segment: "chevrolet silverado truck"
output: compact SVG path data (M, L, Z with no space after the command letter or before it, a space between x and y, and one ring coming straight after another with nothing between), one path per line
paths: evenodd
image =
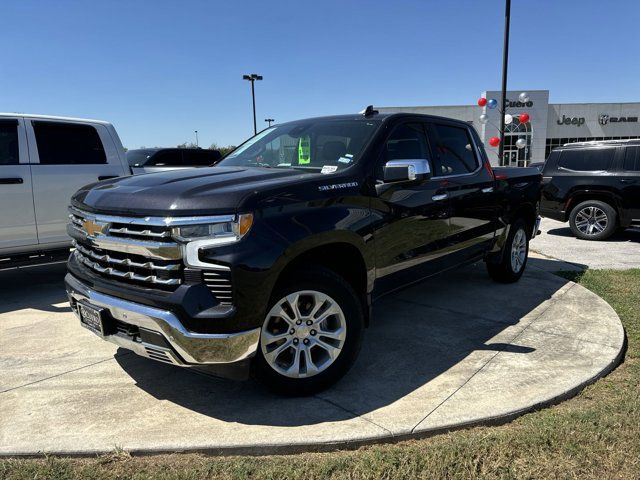
M372 303L385 294L456 266L484 260L492 278L500 282L517 282L526 267L529 241L537 234L541 177L538 169L516 168L492 169L476 131L467 123L446 118L408 114L381 114L368 107L364 114L307 119L270 127L238 147L213 168L165 172L103 181L82 188L72 197L68 230L75 243L65 281L71 305L82 325L107 340L145 357L179 366L200 368L235 378L254 376L273 389L284 394L303 395L324 389L346 373L358 355L365 327L372 321Z

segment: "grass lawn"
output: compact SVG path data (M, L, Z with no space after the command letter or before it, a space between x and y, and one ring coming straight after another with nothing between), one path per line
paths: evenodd
M185 478L189 479L212 478L261 478L340 479L379 478L557 478L640 479L640 269L623 271L596 270L568 277L595 292L611 304L622 320L628 336L628 350L623 364L605 378L588 387L574 398L554 407L525 415L506 425L498 427L479 427L436 436L428 439L360 448L356 451L264 457L211 457L195 454L131 457L124 453L88 459L55 458L0 461L0 479L81 478L155 478L162 479Z

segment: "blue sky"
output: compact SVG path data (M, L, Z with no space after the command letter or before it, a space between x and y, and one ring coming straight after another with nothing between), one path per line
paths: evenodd
M279 122L317 115L357 112L369 104L384 106L465 104L474 102L482 90L499 89L504 10L503 1L429 1L425 0L353 1L261 1L149 0L69 1L3 1L0 34L4 46L0 82L0 111L63 115L105 119L115 125L126 148L173 145L194 139L193 130L199 130L200 144L236 144L253 133L249 84L241 79L243 73L261 73L265 79L256 83L258 123L264 127L264 118L273 117ZM589 0L535 1L513 0L509 89L550 89L550 102L640 101L640 57L639 48L640 2Z

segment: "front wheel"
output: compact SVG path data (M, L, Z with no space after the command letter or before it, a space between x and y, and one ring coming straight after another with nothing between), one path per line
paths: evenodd
M260 344L254 363L254 371L258 379L269 388L279 393L289 395L309 395L326 388L337 381L348 371L358 355L364 328L364 318L361 304L355 292L344 279L330 270L321 267L297 272L294 276L275 292L261 330Z
M518 281L524 272L528 258L529 244L529 236L527 233L527 225L523 220L519 219L511 225L507 239L503 248L501 258L499 262L493 261L490 258L487 262L487 270L492 279L498 282L505 283L512 283Z

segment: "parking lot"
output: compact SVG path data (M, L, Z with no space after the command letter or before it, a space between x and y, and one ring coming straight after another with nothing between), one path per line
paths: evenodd
M574 237L567 223L558 222L545 217L541 224L542 234L533 240L530 249L541 254L550 259L562 260L574 264L580 268L605 269L624 269L640 267L640 228L632 228L617 232L610 238L604 241L591 241L581 240Z
M563 269L562 263L546 258L532 258L527 273L518 284L500 285L490 281L482 264L451 272L388 297L377 304L374 321L366 336L361 358L344 380L329 390L309 398L283 398L271 394L253 381L241 383L212 378L136 356L101 340L81 326L68 307L63 285L64 264L0 273L0 319L0 411L11 420L0 425L0 453L33 454L40 452L82 454L108 452L119 446L133 452L150 452L196 450L212 453L264 453L322 449L424 435L469 425L499 422L568 397L618 364L625 337L618 317L607 303L582 287L543 271Z

